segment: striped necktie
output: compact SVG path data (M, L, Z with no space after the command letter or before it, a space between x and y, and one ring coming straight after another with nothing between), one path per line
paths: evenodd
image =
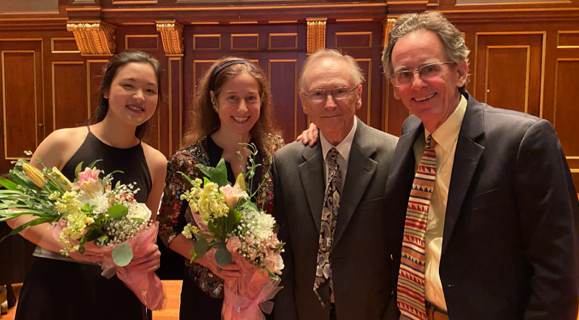
M398 282L397 289L397 304L402 314L402 319L427 320L425 301L425 236L432 192L435 184L436 172L436 154L434 148L435 142L429 134L426 141L426 147L416 172L409 198L405 222Z
M337 217L340 206L340 190L342 182L341 173L337 161L337 157L339 153L336 148L332 148L326 155L326 163L328 170L328 183L325 191L324 202L322 213L320 233L318 251L316 273L314 285L313 289L324 308L330 300L331 292L333 288L331 262L331 252L335 228L336 227Z

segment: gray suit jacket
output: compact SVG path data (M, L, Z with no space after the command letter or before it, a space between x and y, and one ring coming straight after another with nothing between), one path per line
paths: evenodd
M385 209L384 192L390 165L397 140L395 136L371 128L357 119L358 125L353 141L332 250L332 263L335 303L338 319L350 319L373 320L386 319L386 308L392 299L392 293L396 286L394 282L397 265L392 264L392 257L400 254L401 240L389 238L389 228L403 228L389 224L389 211ZM325 184L322 151L319 141L314 147L305 146L300 142L294 142L275 152L273 164L273 175L275 190L275 215L280 228L279 237L286 243L284 257L285 268L282 278L283 290L277 295L274 310L275 320L329 320L329 307L323 309L313 290Z

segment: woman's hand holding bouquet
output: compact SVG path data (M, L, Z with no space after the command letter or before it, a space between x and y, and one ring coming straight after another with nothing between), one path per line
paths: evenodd
M16 234L25 228L44 223L56 223L53 236L65 246L60 253L80 262L101 264L104 276L109 278L116 274L137 296L146 307L153 310L163 309L165 299L161 282L152 269L155 265L155 251L158 252L155 242L159 224L150 222L151 211L145 205L136 201L133 196L139 191L132 185L125 185L118 182L113 186L111 182L113 172L100 179L100 170L94 168L95 161L82 171L82 162L75 169L76 180L72 184L56 167L40 170L30 164L24 159L19 159L10 171L11 180L0 178L0 184L7 190L0 190L0 222L26 215L37 217L15 229L8 235Z
M215 168L197 165L200 170L207 176L204 180L198 179L193 180L184 175L194 187L183 194L180 198L188 200L197 226L189 224L182 233L191 240L194 236L196 241L192 251L192 262L196 261L224 277L225 285L222 318L226 320L246 320L265 319L261 310L270 313L273 305L269 300L281 289L278 285L283 263L281 256L283 244L279 242L274 232L275 220L272 216L260 210L250 199L255 195L250 186L246 191L245 179L251 182L256 166L251 156L247 174L238 176L233 186L228 184L226 167L223 158ZM253 148L252 155L256 154Z

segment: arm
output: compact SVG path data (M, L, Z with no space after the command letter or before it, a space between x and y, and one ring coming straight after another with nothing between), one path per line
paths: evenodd
M151 211L151 220L155 221L157 217L165 183L167 164L167 160L162 153L143 143L147 163L152 181L152 187L147 199L146 204Z
M70 152L71 147L67 140L70 136L71 129L66 130L58 130L50 134L38 147L30 160L30 164L42 170L43 165L50 168L55 167L61 169L64 165L63 157ZM54 229L53 225L45 223L35 226L26 228L19 233L24 238L35 244L51 251L59 253L65 246L52 237ZM15 219L9 220L6 223L13 229L37 218L37 217L29 215L23 215ZM37 159L42 159L42 164L37 162Z
M191 176L192 171L189 167L190 162L187 155L177 153L168 162L166 171L167 176L158 218L159 224L159 235L167 247L189 260L192 258L191 251L195 243L195 240L186 239L181 233L178 223L179 217L184 211L181 206L186 205L179 197L183 192L191 187L190 183L178 172L183 172ZM211 269L212 272L222 278L235 278L240 275L238 266L233 263L226 267L223 267L221 272L217 270L217 266L213 262L212 255L215 250L211 250L196 262Z
M525 312L525 320L553 319L568 320L577 320L577 303L579 288L578 280L579 276L579 214L577 197L570 171L553 127L547 121L541 120L534 124L526 133L519 148L516 170L516 197L521 219L521 231L526 256L534 271L530 285L531 293Z
M272 162L272 172L274 184L274 189L275 195L274 200L275 204L274 215L279 228L278 237L280 241L285 242L283 257L285 267L282 274L280 285L284 288L275 296L274 309L273 311L275 320L294 320L298 319L297 310L295 301L294 282L294 278L295 272L292 245L286 215L282 189L276 167L275 161Z

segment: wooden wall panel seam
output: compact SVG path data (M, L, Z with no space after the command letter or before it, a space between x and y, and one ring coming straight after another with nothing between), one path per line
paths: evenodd
M55 54L72 53L80 53L77 46L77 50L65 51L55 51L54 40L70 40L75 41L75 39L74 37L71 37L67 38L51 38L51 53Z
M52 109L53 117L52 115L53 123L53 129L57 131L56 122L56 93L55 72L55 65L84 65L84 61L54 61L51 63L51 67L52 75L51 73L52 85L52 89L51 87L52 95Z
M125 50L130 50L128 49L135 50L147 51L154 50L159 50L158 41L159 36L157 35L125 35ZM129 47L129 39L131 38L155 38L156 40L156 44L155 48L139 48Z
M297 103L299 98L298 95L299 90L298 85L298 63L297 59L270 59L268 62L268 74L270 82L270 87L271 85L271 63L274 62L294 62L295 69L294 80L294 97L295 95L294 102L294 137L297 137Z
M579 35L579 30L564 30L566 31L559 30L557 34L557 49L575 49L579 48L579 44L577 45L560 45L560 38L561 34L575 34Z
M193 37L193 50L221 50L222 47L221 42L221 34L194 34ZM196 38L203 38L203 37L207 38L216 37L218 38L219 47L217 48L197 48L196 45Z
M345 48L349 49L356 48L360 48L365 49L372 48L372 31L358 31L354 32L335 32L334 37L335 48ZM338 43L338 36L340 36L341 35L369 35L369 41L368 46L339 46Z

